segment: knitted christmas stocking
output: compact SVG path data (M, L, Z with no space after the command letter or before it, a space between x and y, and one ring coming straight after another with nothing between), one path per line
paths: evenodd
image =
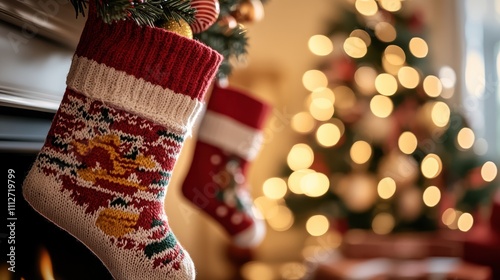
M141 27L130 21L122 21L111 25L105 24L91 12L77 48L67 79L67 88L59 109L56 114L44 145L26 179L23 188L24 197L32 207L48 219L80 240L100 258L115 279L194 279L195 273L193 264L188 254L177 241L168 224L164 208L164 200L171 173L186 135L201 107L201 101L222 59L219 54L197 42L157 28Z
M245 94L233 89L226 89L215 86L209 101L205 115L200 126L198 137L191 166L183 184L182 190L185 197L195 205L215 219L232 237L235 244L240 247L251 247L260 243L265 233L265 227L262 221L255 217L252 200L245 179L249 162L253 160L259 151L261 143L261 130L270 108L265 104L252 98Z

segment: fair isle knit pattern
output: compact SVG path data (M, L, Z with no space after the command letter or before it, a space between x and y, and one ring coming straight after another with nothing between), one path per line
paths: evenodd
M101 240L91 240L90 243L100 242L102 247L106 247L106 243L141 252L154 268L170 264L174 270L180 268L184 256L167 224L163 220L163 201L165 197L165 188L168 183L175 160L182 146L183 137L145 119L105 105L99 101L95 101L73 91L68 91L66 95L47 139L47 143L39 154L35 169L54 180L61 188L61 193L57 195L64 199L65 193L75 205L82 208L89 221L77 221L85 226L93 225L102 231ZM74 223L69 216L67 222Z
M76 51L67 81L67 89L44 144L23 185L23 194L30 205L48 219L80 240L97 255L117 280L163 279L195 279L195 270L189 255L178 242L169 226L164 208L166 189L186 135L189 131L201 107L201 101L221 60L220 55L199 43L159 29L139 27L132 22L121 22L110 25L103 23L92 14L92 5L90 15Z

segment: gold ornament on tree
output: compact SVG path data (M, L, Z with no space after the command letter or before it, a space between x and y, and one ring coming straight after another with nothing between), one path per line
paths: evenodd
M234 17L230 15L226 15L219 20L217 24L221 27L224 32L228 34L239 25L237 21Z
M171 20L172 21L167 21L159 25L159 27L171 32L173 32L190 39L193 39L193 34L192 30L190 26L187 22L182 19L179 19L179 21Z

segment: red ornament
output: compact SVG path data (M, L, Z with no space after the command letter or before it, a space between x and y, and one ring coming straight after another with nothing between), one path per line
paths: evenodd
M211 25L215 23L220 13L220 9L218 0L193 0L190 5L198 11L195 16L195 20L190 25L193 33L200 33L208 29Z

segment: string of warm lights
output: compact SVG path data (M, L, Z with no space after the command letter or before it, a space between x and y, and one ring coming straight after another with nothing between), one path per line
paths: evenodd
M292 146L286 157L286 163L291 172L287 177L271 177L262 184L263 195L255 199L255 204L270 228L276 231L288 231L299 220L285 200L291 196L308 197L315 200L335 194L351 212L362 213L371 209L377 202L381 205L372 214L369 226L374 233L381 235L390 234L401 220L413 220L424 208L437 210L440 227L467 232L474 226L474 214L448 206L440 207L447 195L442 178L445 168L446 158L441 158L440 151L426 151L421 148L433 143L456 121L454 113L446 101L454 97L458 77L451 67L445 66L440 68L437 75L427 75L414 62L428 57L430 47L424 38L417 36L409 38L406 46L402 46L395 23L380 16L381 12L397 13L403 8L402 0L347 0L366 23L366 29L356 28L345 35L328 36L317 34L310 37L307 44L311 54L327 59L340 57L349 60L369 61L368 56L373 56L371 49L381 42L386 45L379 58L380 68L369 63L347 64L349 74L351 79L349 84L335 82L336 73L323 69L311 69L303 73L302 84L309 93L304 100L303 110L292 116L290 124L292 130L303 136L310 136L312 142L302 141ZM344 236L334 225L338 222L326 213L308 213L302 228L310 236L304 240L302 255L306 261L318 261L325 253L340 246ZM408 91L424 95L423 104L419 104L412 119L401 120L412 123L391 136L395 141L379 163L376 174L367 171L371 163L377 155L376 145L386 141L395 118L407 118L395 101L400 94ZM304 264L293 262L274 267L260 262L252 262L245 265L242 274L248 279L264 279L266 275L271 279L278 276L283 279L302 279L306 272ZM488 146L485 140L477 137L471 127L465 126L452 136L455 149L460 152L472 153L478 156L486 155ZM354 172L328 174L329 170L317 165L319 155L314 150L318 147L325 149L346 149L345 159ZM477 175L484 184L496 180L498 171L495 162L487 161L478 168ZM367 116L369 122L358 121L357 126L362 128L353 133L361 134L368 129L370 136L357 135L346 145L346 138L352 129L352 111ZM391 201L397 201L401 210L396 214L386 206ZM359 104L365 102L367 111L359 112ZM416 180L423 182L421 187L416 187Z
M354 74L354 88L329 83L328 74L318 69L312 69L305 72L302 77L303 87L310 92L304 103L305 110L294 115L291 121L291 127L295 132L305 135L313 133L317 144L324 148L334 147L338 144L345 132L345 125L341 119L342 113L353 108L359 100L355 93L370 98L369 107L371 112L376 118L383 119L389 118L394 112L395 105L390 97L402 90L412 90L420 86L429 99L421 108L419 117L429 130L441 132L450 125L452 114L450 107L444 100L452 98L455 90L456 75L452 68L446 66L441 68L438 75L423 75L419 69L407 63L408 56L419 59L426 58L430 50L427 42L422 37L412 37L408 44L409 54L396 44L391 44L398 36L396 28L393 24L376 17L380 8L390 12L398 12L402 7L401 0L381 0L377 2L372 0L352 1L357 12L362 15L371 19L366 21L377 39L388 44L381 58L383 73L368 64L356 67ZM262 212L270 227L278 231L288 230L294 224L294 216L283 201L286 195L290 193L312 197L320 197L332 190L332 178L328 175L312 169L315 155L312 147L306 143L298 143L291 148L287 157L287 165L293 172L286 178L273 177L263 183L263 195L255 200L256 205ZM369 176L353 178L356 182L346 180L337 182L336 192L345 202L348 207L357 210L368 209L378 197L383 200L390 200L408 179L418 173L428 179L433 179L439 176L443 169L443 161L436 153L427 153L418 166L406 160L401 156L414 154L421 143L412 131L402 131L397 138L398 153L391 153L390 157L394 157L404 164L408 173L400 177L383 176L379 179ZM325 57L331 55L336 46L341 46L343 53L353 59L359 59L367 55L372 39L366 30L355 29L345 38L331 38L319 34L311 36L307 45L313 55ZM437 185L429 185L421 191L407 191L402 200L410 207L419 208L421 203L427 207L437 207L442 199L442 191ZM484 154L486 144L484 139L477 139L472 129L464 126L456 137L455 146L461 151L473 150L478 155ZM442 223L451 229L468 230L473 226L473 216L469 213L463 213L450 207L442 213ZM372 145L368 141L358 140L353 143L348 153L354 168L362 168L369 162L373 155ZM330 221L325 215L313 215L306 221L305 229L310 235L315 237L336 233L330 229ZM372 229L377 234L389 234L395 225L395 218L391 213L383 211L373 216ZM481 168L481 178L486 182L492 182L497 176L497 166L489 160ZM385 169L397 168L393 166Z

